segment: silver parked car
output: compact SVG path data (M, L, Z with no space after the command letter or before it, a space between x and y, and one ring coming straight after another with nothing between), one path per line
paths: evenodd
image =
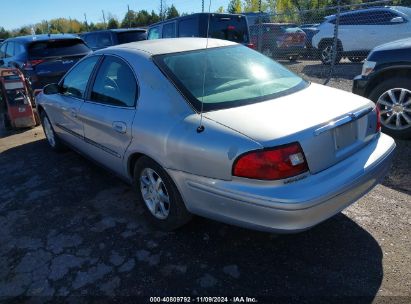
M206 49L206 38L180 38L154 40L127 44L98 51L88 56L73 67L59 83L47 86L38 99L38 108L49 145L55 150L61 149L63 142L95 160L132 183L139 202L144 205L148 218L161 229L173 229L185 224L195 214L233 224L265 231L292 232L304 230L333 216L364 195L385 175L390 166L395 143L391 137L381 133L377 112L372 102L356 95L305 81L271 59L251 49L229 41L210 39Z

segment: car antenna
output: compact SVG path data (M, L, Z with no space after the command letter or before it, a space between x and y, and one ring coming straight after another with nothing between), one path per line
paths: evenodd
M205 60L203 69L203 73L202 92L201 103L200 120L199 125L197 129L197 133L199 133L203 132L205 128L203 124L203 118L204 100L205 86L205 82L207 67L207 53L209 38L209 29L211 13L210 11L211 9L211 0L209 0L208 20L207 25L206 47L205 52Z

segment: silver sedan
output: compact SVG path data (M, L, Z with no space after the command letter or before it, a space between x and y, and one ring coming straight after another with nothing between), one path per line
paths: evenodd
M122 45L98 51L88 56L74 66L59 83L46 86L36 102L49 145L56 151L68 146L93 159L131 183L135 189L138 202L144 206L148 220L161 229L174 229L186 223L194 214L253 229L278 232L294 232L307 229L333 216L360 198L374 187L389 169L395 144L392 138L380 132L379 114L372 102L356 95L305 81L274 61L244 46L221 40L194 38L152 40Z

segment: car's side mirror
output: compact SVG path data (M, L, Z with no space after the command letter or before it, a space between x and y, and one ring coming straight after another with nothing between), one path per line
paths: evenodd
M61 92L61 88L58 84L54 83L50 84L49 84L44 87L43 92L46 95L50 95L57 94Z
M391 23L402 23L404 22L404 18L399 16L397 17L395 17L390 20Z

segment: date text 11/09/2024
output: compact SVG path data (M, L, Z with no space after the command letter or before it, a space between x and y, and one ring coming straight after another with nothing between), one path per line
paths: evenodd
M240 296L236 297L204 297L198 296L200 297L150 297L150 303L256 303L259 301L253 297L244 297Z

